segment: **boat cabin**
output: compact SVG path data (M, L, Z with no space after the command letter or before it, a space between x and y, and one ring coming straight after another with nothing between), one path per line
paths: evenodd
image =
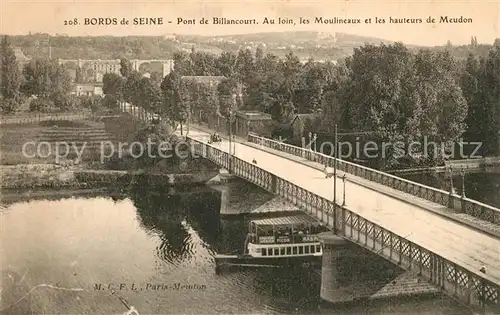
M295 215L285 216L255 220L249 221L249 233L247 239L247 244L248 254L255 257L284 257L307 256L322 256L322 249L317 234L328 230L316 220L307 214L299 214Z

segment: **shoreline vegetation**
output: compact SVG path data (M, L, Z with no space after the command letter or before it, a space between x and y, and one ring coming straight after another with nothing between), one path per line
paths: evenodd
M146 157L137 159L126 155L120 158L115 155L100 163L100 141L142 141L148 137L168 132L160 129L152 130L151 127L136 121L128 115L123 114L98 119L98 121L84 120L53 120L22 124L10 124L2 125L0 164L0 189L20 189L63 188L92 189L116 185L124 187L138 181L143 182L147 185L159 186L202 185L217 176L220 169L207 160L187 158L183 160L175 159L150 159ZM65 141L71 143L86 143L85 150L81 156L81 160L72 152L56 164L55 152L43 152L49 156L45 158L34 157L30 158L25 157L22 151L23 143L31 142L36 143L43 141L54 144L58 141Z

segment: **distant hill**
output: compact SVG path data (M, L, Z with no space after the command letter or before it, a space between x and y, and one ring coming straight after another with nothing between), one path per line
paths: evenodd
M384 43L390 45L393 41L372 37L367 37L343 33L328 33L305 31L295 32L277 32L219 36L207 36L166 34L162 36L128 36L124 37L102 36L93 36L73 37L62 35L50 36L46 34L33 34L21 36L11 36L13 47L19 47L28 58L45 57L68 59L117 59L123 57L131 59L171 59L174 53L180 51L190 52L192 47L199 51L204 51L217 54L227 51L237 52L241 48L255 49L260 46L266 51L281 57L291 51L303 60L311 58L318 60L337 60L342 59L352 54L353 48L359 47L367 43L377 45ZM473 48L469 46L445 46L428 48L434 50L442 50L447 49L455 56L461 59L466 58L469 53L476 52L481 55L485 55L491 46L485 45L481 45ZM407 45L411 49L427 48L417 46Z
M336 60L347 56L351 54L353 48L361 46L367 43L373 44L392 43L393 41L377 38L360 36L342 33L328 33L307 31L273 32L215 36L178 35L177 39L183 42L189 42L195 44L203 44L217 47L224 51L236 51L243 47L250 48L263 47L265 51L275 54L281 57L291 50L301 58L308 58L332 60Z

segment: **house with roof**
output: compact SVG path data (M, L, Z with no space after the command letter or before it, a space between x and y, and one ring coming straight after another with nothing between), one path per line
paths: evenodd
M102 84L98 84L90 83L88 84L75 84L73 92L70 94L73 94L77 96L88 96L97 95L102 96L103 94L102 88Z
M262 112L249 110L236 110L234 113L230 126L229 127L228 119L219 113L209 116L208 127L217 131L223 134L229 134L229 128L231 128L231 134L241 137L246 137L250 132L258 134L262 136L269 137L271 136L273 129L273 121L271 115Z
M233 129L234 134L242 137L246 137L249 132L255 133L266 137L270 137L272 133L273 125L272 115L257 111L246 111L240 110L235 112L235 119Z
M221 81L225 79L225 77L223 76L182 76L180 81L188 81L192 82L196 84L204 84L209 86L213 86L217 87L217 86Z
M318 114L294 114L290 123L293 134L294 140L298 140L304 137L308 137L308 133L317 133L320 131L321 123L321 116Z

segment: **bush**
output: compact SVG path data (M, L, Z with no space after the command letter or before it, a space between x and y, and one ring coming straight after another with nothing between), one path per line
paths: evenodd
M106 95L102 100L102 106L108 109L118 109L119 107L119 105L117 97L112 95Z
M86 98L84 102L84 107L89 109L94 113L104 112L105 110L103 104L103 98L102 98L98 96L91 96Z
M14 98L12 99L0 99L1 111L2 113L7 114L13 113L16 111L20 104L21 100L17 99L18 98Z
M60 94L56 94L54 97L54 106L63 111L69 111L78 107L81 105L80 99L77 97L73 95Z
M43 113L51 111L49 110L54 107L54 103L50 100L43 98L36 98L31 101L30 106L30 111L35 112L39 112Z

